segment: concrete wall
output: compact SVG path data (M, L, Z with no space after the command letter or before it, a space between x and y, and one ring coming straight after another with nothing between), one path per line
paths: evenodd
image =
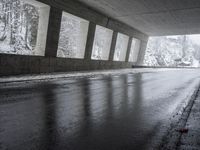
M145 50L145 45L148 40L148 36L144 34L139 31L132 28L127 25L110 18L80 3L73 0L38 0L51 6L50 13L46 47L45 53L45 57L35 56L26 56L16 55L0 54L0 76L22 74L30 74L45 73L56 72L88 70L106 69L110 69L127 68L132 67L133 63L128 62L128 56L125 62L119 62L113 61L114 52L115 48L117 33L120 32L127 35L131 38L133 37L141 40L142 46L139 55L140 58L137 63L141 64ZM56 58L57 52L58 44L60 28L62 14L62 10L85 19L90 21L85 53L85 59ZM110 53L108 61L91 60L91 56L92 52L94 38L96 25L100 25L108 28L114 30L113 36ZM128 45L127 56L130 51L130 47ZM129 40L129 45L130 45L131 40Z
M76 71L77 69L81 71L86 70L111 69L110 68L116 69L121 68L126 68L131 67L132 63L117 62L109 61L88 60L76 59L70 59L51 57L33 56L13 55L9 55L3 54L1 55L0 56L0 76L22 74L35 74L42 73L59 72L72 71Z

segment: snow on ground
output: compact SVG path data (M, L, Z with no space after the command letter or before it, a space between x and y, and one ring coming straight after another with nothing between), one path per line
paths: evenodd
M86 71L68 72L55 73L32 75L23 75L4 77L0 77L0 83L13 82L29 81L38 80L46 80L62 78L77 78L90 77L94 78L103 76L116 75L136 73L153 72L167 71L174 70L183 70L179 68L135 68L133 69L124 69L110 70L92 71ZM195 70L193 69L192 69L190 70Z

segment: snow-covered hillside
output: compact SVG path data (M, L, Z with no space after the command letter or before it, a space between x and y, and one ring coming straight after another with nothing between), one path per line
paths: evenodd
M181 36L168 36L154 37L150 37L148 43L144 61L144 65L151 66L160 66L183 67L199 67L200 65L199 63L200 59L200 45L198 44L198 40L194 41L192 35L183 35Z

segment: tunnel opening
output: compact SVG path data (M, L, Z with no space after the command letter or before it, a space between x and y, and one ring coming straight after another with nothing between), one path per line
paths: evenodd
M86 20L63 11L62 16L60 32L59 42L58 46L57 57L70 58L75 58L82 59L84 58L86 43L88 31L89 23L90 22Z
M44 56L46 44L46 40L48 24L49 16L50 6L34 0L8 0L6 1L0 1L0 53L6 54L25 55L35 55Z
M107 28L97 25L96 28L94 39L92 53L91 59L96 60L107 60L109 59L109 55L112 41L113 32L114 31Z
M199 44L200 39L200 35L198 34L193 34L189 35L183 35L163 36L158 36L150 37L148 42L144 59L144 64L145 66L162 67L196 67L194 68L200 67L200 42Z

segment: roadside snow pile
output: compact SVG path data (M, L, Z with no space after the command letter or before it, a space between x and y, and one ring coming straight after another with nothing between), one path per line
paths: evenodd
M63 78L69 79L82 78L95 78L105 76L115 75L130 74L138 73L151 72L157 72L173 70L180 70L182 69L166 68L156 68L158 69L152 68L137 68L133 69L126 69L110 70L92 71L86 71L80 72L82 71L72 72L52 73L47 74L29 75L11 76L7 77L8 76L2 77L0 77L0 83L18 82L28 81L39 80L49 80Z

